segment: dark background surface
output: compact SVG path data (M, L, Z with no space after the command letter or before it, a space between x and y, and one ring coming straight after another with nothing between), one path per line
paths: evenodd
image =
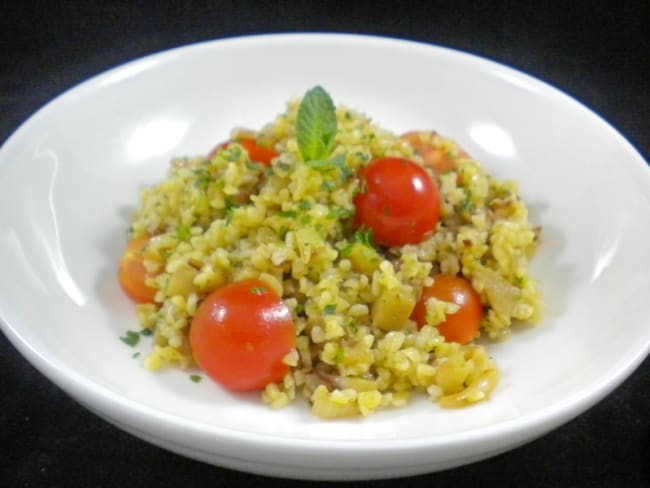
M137 57L192 42L255 33L302 31L332 31L366 33L413 39L456 48L499 61L547 81L586 104L619 129L647 160L650 153L650 31L650 2L604 2L513 3L482 2L445 4L438 2L241 2L97 2L18 2L3 5L0 18L0 139L3 143L20 124L46 102L88 77ZM325 484L271 479L205 465L153 447L113 427L81 407L35 370L0 335L0 487L255 486L319 486ZM650 362L648 358L628 380L597 406L555 431L523 447L479 463L439 473L394 481L349 483L354 486L490 486L650 486Z

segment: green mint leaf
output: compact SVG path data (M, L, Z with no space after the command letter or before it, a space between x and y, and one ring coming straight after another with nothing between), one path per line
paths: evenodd
M300 105L297 116L297 140L300 152L304 161L326 160L333 151L335 144L335 138L338 130L335 106L329 94L321 86L316 86L306 93Z

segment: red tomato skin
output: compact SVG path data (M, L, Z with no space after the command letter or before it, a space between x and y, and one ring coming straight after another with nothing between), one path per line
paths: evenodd
M263 389L267 384L281 381L290 369L282 360L295 346L295 327L289 310L278 295L262 280L249 280L224 286L208 295L199 308L190 328L190 344L197 363L213 380L232 391L250 391Z
M272 160L279 155L275 150L258 145L253 138L245 138L238 141L247 151L252 162L256 162L268 167L272 167Z
M243 137L243 138L219 144L208 154L208 159L210 159L216 155L220 150L225 149L233 142L239 143L248 153L250 160L268 167L272 167L272 160L279 155L275 150L258 145L254 139L249 137Z
M414 309L411 317L418 325L418 329L426 325L426 301L432 297L459 305L460 309L456 313L448 315L446 321L436 327L448 342L457 342L463 344L471 342L476 336L484 315L482 303L478 293L467 280L458 276L441 274L434 277L434 285L424 288L421 298Z
M401 158L382 158L374 161L359 171L360 191L354 198L355 210L355 228L372 229L374 242L391 247L422 242L427 236L435 230L440 214L440 195L436 184L427 171L415 162Z

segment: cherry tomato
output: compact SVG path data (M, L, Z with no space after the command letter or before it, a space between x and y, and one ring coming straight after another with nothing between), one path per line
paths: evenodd
M440 300L454 303L460 307L456 313L447 315L446 321L438 325L438 329L447 341L464 344L470 342L475 338L484 314L480 296L467 280L459 276L438 274L434 278L434 285L424 288L422 297L416 305L411 317L416 322L420 328L426 324L426 302L429 298L434 297Z
M257 144L254 138L248 137L243 137L234 141L240 144L247 151L251 161L270 167L272 159L278 156L278 153L274 150ZM216 147L208 154L208 158L210 159L219 151L228 147L233 142L228 142L220 144Z
M135 239L129 243L125 252L120 261L118 275L120 284L125 293L132 299L139 303L153 303L156 292L156 289L150 287L145 284L146 275L147 275L143 260L142 252L145 246L149 243L150 237L145 235Z
M262 280L248 280L227 285L209 294L199 307L190 327L190 343L194 357L206 374L226 388L235 391L246 391L263 389L267 384L281 381L290 369L282 360L295 346L295 328L290 311L278 295Z
M414 162L403 158L382 158L374 161L359 171L360 190L353 200L356 208L355 219L355 227L372 229L374 242L388 246L399 246L411 243L415 244L424 240L436 227L440 211L440 198L437 186L426 170Z
M409 132L400 137L409 142L415 151L422 157L424 165L432 168L438 174L440 174L455 169L456 165L449 152L442 148L436 147L430 142L426 141L422 136L427 136L436 137L435 133ZM467 154L461 150L460 155L467 158Z

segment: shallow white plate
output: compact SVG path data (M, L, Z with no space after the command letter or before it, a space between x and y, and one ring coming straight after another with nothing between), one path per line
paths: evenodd
M185 455L224 466L277 476L331 479L383 478L433 471L482 459L530 441L586 410L626 378L650 350L650 232L650 171L640 156L612 127L579 103L543 83L504 66L451 50L402 41L347 35L276 35L225 40L191 46L140 59L94 78L62 95L33 116L5 143L0 154L0 316L4 333L41 372L98 415L143 439ZM122 295L116 280L116 265L125 245L125 231L140 190L165 178L170 157L205 153L235 126L258 128L284 110L285 102L319 83L339 102L363 111L390 130L434 129L453 138L498 177L518 180L535 222L543 226L543 242L532 271L541 279L547 302L546 318L537 328L518 331L511 340L489 347L502 369L503 380L490 402L468 409L449 412L420 399L406 409L381 412L368 419L325 422L312 418L305 403L272 412L253 395L231 395L209 381L193 383L186 372L147 373L118 336L137 327L133 304ZM147 341L137 347L145 354Z

